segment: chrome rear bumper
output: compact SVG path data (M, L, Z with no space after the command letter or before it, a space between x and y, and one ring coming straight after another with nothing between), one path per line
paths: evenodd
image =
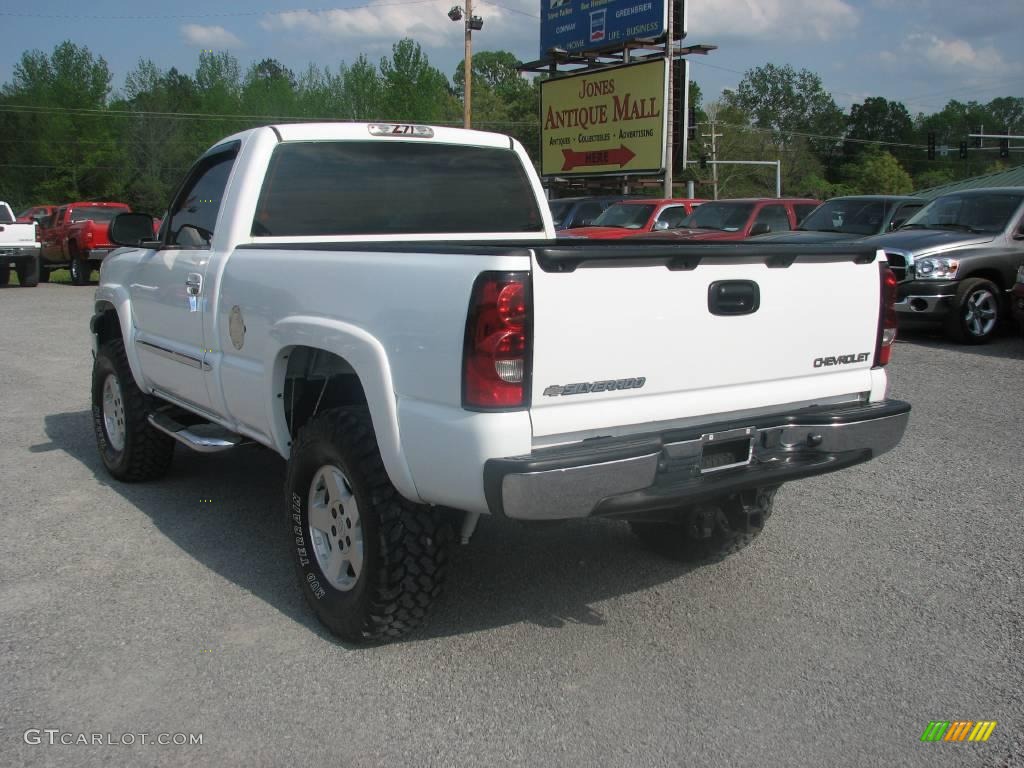
M742 423L728 422L710 424L701 428L623 438L601 438L577 444L536 451L530 455L487 461L484 470L485 493L492 513L523 520L543 520L606 516L621 516L673 508L746 489L778 485L784 482L837 470L872 459L899 444L909 420L910 404L893 400L876 403L821 407L760 417Z

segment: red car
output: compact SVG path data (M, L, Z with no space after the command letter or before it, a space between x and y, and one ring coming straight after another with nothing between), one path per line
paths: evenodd
M668 230L681 226L684 220L705 201L698 199L652 199L623 200L608 207L596 218L591 226L562 230L557 233L559 237L598 239L617 239L640 233Z
M51 218L42 223L40 237L42 248L41 255L40 282L48 282L50 270L66 267L70 269L73 285L84 285L88 283L92 270L97 268L106 255L117 247L110 242L108 235L109 222L118 214L132 210L127 204L111 202L78 202L60 206Z
M821 201L805 198L747 198L707 202L695 209L694 213L685 220L681 227L664 232L657 232L647 235L648 239L662 239L674 241L738 241L752 236L795 229L803 218L819 205Z
M53 205L41 205L28 208L17 214L16 221L20 223L27 223L36 222L41 225L52 216L57 207Z

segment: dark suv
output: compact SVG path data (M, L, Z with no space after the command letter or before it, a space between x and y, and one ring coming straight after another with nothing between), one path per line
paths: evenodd
M560 230L588 226L607 208L616 202L641 197L636 195L604 195L605 196L569 197L549 200L549 205L556 230Z

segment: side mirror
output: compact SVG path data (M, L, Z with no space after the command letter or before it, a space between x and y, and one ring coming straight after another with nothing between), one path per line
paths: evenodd
M765 222L754 223L749 234L751 237L770 233L772 231L770 225Z
M138 213L124 213L116 215L109 226L109 239L117 245L133 247L156 247L158 243L154 236L154 218L148 214Z
M669 222L665 220L660 220L654 223L653 231L664 231L669 229Z

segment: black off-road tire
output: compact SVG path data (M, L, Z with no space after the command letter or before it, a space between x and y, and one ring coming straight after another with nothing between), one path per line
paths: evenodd
M122 341L118 339L101 344L94 362L92 380L92 407L93 423L99 451L104 464L111 475L122 481L135 482L158 479L166 473L173 457L174 439L158 431L148 423L147 416L154 408L155 402L139 389L132 375ZM124 447L119 450L114 448L108 435L103 413L103 394L104 384L109 374L116 377L123 403L124 421Z
M301 429L290 453L285 486L289 547L296 566L300 589L320 621L335 635L348 642L362 643L398 638L422 623L443 587L454 537L449 521L439 510L407 501L392 485L382 462L369 413L363 406L332 408L314 417ZM329 466L340 469L356 502L363 538L362 568L347 591L333 587L317 561L309 519L311 487L319 469Z
M631 531L650 549L672 559L696 564L718 561L749 546L760 534L771 514L776 487L747 491L680 510L677 519L665 522L630 522Z
M83 258L77 246L73 243L69 245L69 251L71 279L73 285L78 286L86 285L90 282L91 270L88 260Z
M25 287L33 287L37 286L39 281L40 265L39 257L36 256L27 261L20 261L16 271L18 276L20 286Z
M989 280L978 278L970 278L961 282L957 289L951 310L945 321L945 330L948 337L959 343L973 345L988 343L997 333L1005 313L1004 305L999 288ZM968 317L972 298L987 292L993 297L992 303L996 313L996 321L987 332L979 334L973 331L968 322Z
M45 266L40 258L39 266L38 279L38 283L49 283L50 279L50 272Z

